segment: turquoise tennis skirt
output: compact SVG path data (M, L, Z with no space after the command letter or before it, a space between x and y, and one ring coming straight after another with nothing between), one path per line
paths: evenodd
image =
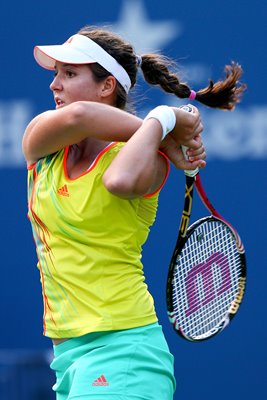
M175 383L173 363L173 357L170 352L160 325L156 324L125 330L90 333L81 337L70 339L54 347L54 359L50 367L55 371L57 380L53 388L57 395L57 400L146 400L172 400L175 389Z

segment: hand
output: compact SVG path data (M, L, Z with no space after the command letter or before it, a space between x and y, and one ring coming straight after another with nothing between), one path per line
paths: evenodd
M174 128L168 136L164 139L166 140L170 135L179 146L182 144L192 149L197 149L199 144L195 142L195 138L202 133L203 127L198 109L192 105L190 105L193 111L189 113L181 108L177 108L173 107L176 117L176 124Z
M188 160L185 160L183 153L180 146L177 146L176 141L169 135L165 138L169 140L165 140L162 143L160 149L169 159L177 169L188 170L193 170L196 168L200 169L206 167L206 154L204 146L202 140L201 135L196 136L194 139L194 149L190 148L186 151L189 158Z

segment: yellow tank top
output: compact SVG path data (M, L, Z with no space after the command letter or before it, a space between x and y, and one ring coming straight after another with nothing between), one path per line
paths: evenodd
M151 226L155 218L158 201L158 192L150 196L128 200L122 199L108 192L101 181L103 173L121 148L122 143L112 143L101 152L86 173L73 180L68 177L66 166L68 148L42 159L28 167L28 192L29 216L36 245L42 288L44 307L44 335L55 338L77 337L90 332L126 329L157 322L153 300L146 285L141 260L142 247L146 240Z

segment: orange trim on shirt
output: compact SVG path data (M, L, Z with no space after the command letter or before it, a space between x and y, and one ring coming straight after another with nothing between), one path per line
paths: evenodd
M103 149L97 156L93 162L87 170L75 178L70 178L67 171L67 157L69 152L69 148L70 146L65 147L63 163L64 172L66 179L71 180L69 181L74 181L87 174L94 168L99 160L102 156L104 154L111 148L115 146L118 142L112 142Z
M164 179L162 183L158 189L152 193L148 194L149 195L144 195L145 198L148 198L153 196L159 192L161 190L165 183L169 175L170 171L170 162L168 158L164 153L159 150L158 149L158 153L164 158L165 158L167 166L167 171Z
M37 227L39 227L42 233L42 237L38 233L36 229L36 235L38 235L40 240L50 251L51 254L51 250L47 242L45 236L46 232L49 236L49 232L46 226L40 219L36 214L33 209L33 199L35 195L35 182L37 175L35 167L37 162L30 165L28 169L30 170L34 169L33 174L34 174L34 178L31 196L30 197L28 206L35 221ZM49 315L54 324L56 325L53 316L52 309L50 303L46 294L44 282L44 275L39 257L38 256L38 261L40 273L42 290L43 299L44 305L43 324L44 336L46 332L46 315L49 310ZM35 243L37 249L37 244L33 234L33 239ZM51 255L50 258L51 260Z
M35 169L35 167L37 163L38 162L35 162L31 164L27 163L27 170L32 170L34 167Z

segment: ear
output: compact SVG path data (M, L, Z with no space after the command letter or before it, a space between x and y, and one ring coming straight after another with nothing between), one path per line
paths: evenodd
M104 98L109 97L109 96L114 94L116 87L117 83L116 78L111 75L104 80L102 87L101 93L101 97Z

